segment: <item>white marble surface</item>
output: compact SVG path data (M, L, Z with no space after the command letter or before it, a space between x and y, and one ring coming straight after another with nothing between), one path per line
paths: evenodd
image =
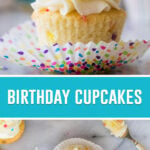
M105 150L136 150L135 146L132 143L132 142L126 139L118 139L112 136L110 136L109 132L103 127L101 121L26 121L26 127L25 132L22 138L17 142L13 144L9 145L3 145L1 146L2 150L35 150L36 145L40 148L38 150L53 150L54 147L62 141L71 138L83 138L91 141L102 146ZM135 138L145 146L145 150L149 150L150 148L150 121L126 121L129 127L129 129L133 137ZM47 147L47 149L44 149L44 147Z

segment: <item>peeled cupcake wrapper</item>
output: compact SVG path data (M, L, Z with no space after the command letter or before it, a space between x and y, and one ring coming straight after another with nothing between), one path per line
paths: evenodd
M38 44L38 38L36 32L36 27L34 23L30 21L22 24L14 28L8 33L3 36L0 40L0 57L18 64L24 66L36 67L42 71L54 72L58 73L77 74L104 72L115 68L123 65L133 63L137 59L142 56L145 52L150 46L150 41L130 41L126 42L120 41L119 43L115 42L106 43L101 41L97 44L90 42L88 44L78 43L74 44L68 43L63 46L61 46L57 43L50 47L45 46L41 47Z
M66 147L73 145L83 145L89 147L90 150L103 150L100 146L93 143L89 141L79 138L71 138L73 139L69 139L65 141L64 141L55 147L54 150L65 150Z

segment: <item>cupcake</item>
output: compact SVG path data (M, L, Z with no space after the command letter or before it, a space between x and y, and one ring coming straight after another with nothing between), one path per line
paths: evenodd
M127 126L123 120L103 120L104 125L107 129L111 131L111 134L115 136L116 137L125 137L127 133L128 129Z
M91 41L97 43L101 41L108 42L115 41L119 41L125 21L126 17L126 12L119 7L120 0L36 0L32 5L34 11L32 17L34 22L36 23L39 40L40 45L50 46L54 44L54 43L58 43L62 45L69 42L74 43L81 42L85 44Z
M24 133L24 129L25 127L24 121L16 120L17 121L9 120L0 120L0 144L9 144L15 142L20 139L22 135Z
M96 144L91 142L84 139L78 138L71 138L73 139L69 139L62 142L55 147L54 150L104 150L101 148L102 147Z

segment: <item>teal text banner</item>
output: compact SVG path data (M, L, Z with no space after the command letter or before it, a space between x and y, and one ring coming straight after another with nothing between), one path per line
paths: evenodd
M112 76L105 77L66 77L46 77L40 76L42 77L0 77L0 118L150 118L150 77L110 77Z

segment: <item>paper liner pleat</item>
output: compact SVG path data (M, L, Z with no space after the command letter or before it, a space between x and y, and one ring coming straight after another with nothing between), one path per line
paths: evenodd
M125 42L123 41L106 43L102 41L96 44L92 42L87 43L89 44L78 43L74 44L70 43L66 43L66 44L62 46L56 43L50 47L45 46L39 47L38 43L38 38L36 32L36 26L32 21L28 21L12 29L1 38L0 39L0 57L4 58L4 59L23 66L35 67L43 71L62 73L75 74L91 73L102 72L116 68L123 65L132 63L143 55L148 48L150 48L150 41L137 41L139 40Z

